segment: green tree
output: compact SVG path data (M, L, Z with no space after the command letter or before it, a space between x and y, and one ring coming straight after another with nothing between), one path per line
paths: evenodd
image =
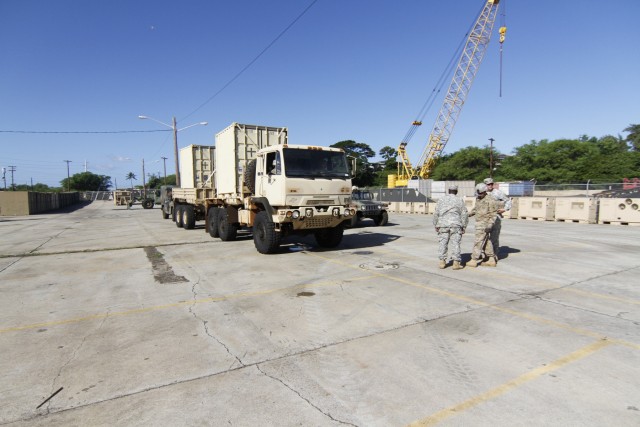
M111 176L99 175L89 172L83 172L72 175L69 179L66 178L61 181L62 188L78 191L92 191L107 190L110 185L111 187Z
M473 180L477 182L481 181L489 175L491 150L488 146L482 148L474 147L466 147L454 153L443 156L437 162L432 173L431 178L435 180ZM500 154L494 149L494 157Z
M389 146L386 146L379 150L379 154L385 161L384 170L397 171L397 158L398 154L397 150Z
M131 190L133 190L133 185L132 181L135 180L137 180L136 176L133 172L129 172L126 176L125 179L130 180L131 186Z
M369 159L375 156L375 152L369 145L351 140L343 140L330 146L343 149L347 155L356 159L356 175L353 180L353 184L360 187L370 186L374 183L375 175L373 168L369 161Z
M154 175L152 174L149 179L147 184L149 189L150 188L158 188L163 185L165 185L165 181L164 176L160 176ZM175 185L176 183L176 178L175 174L171 174L173 175L167 175L166 180L166 185Z
M633 151L640 152L640 124L631 124L626 128L622 131L630 133L626 137L625 141L629 144Z

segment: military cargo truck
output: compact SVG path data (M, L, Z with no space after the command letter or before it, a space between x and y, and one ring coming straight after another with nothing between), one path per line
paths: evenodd
M206 231L213 237L227 241L236 240L238 229L251 228L256 249L261 253L268 254L276 251L283 237L292 234L313 234L321 247L334 247L341 243L343 235L343 222L350 219L356 212L350 208L351 190L351 174L344 151L336 148L288 144L288 128L260 126L234 123L215 135L215 146L187 146L184 157L181 150L181 170L189 170L187 181L193 187L174 188L172 197L177 227L194 228L197 221L204 220Z

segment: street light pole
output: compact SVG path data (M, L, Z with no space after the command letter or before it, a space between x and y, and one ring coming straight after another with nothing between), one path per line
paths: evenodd
M175 164L176 172L176 186L180 187L180 180L178 144L177 137L178 132L194 126L201 125L206 126L209 122L201 122L190 125L183 128L177 129L177 122L175 116L173 117L171 125L165 123L150 117L141 115L137 117L140 119L148 119L173 129L174 147Z
M70 181L69 166L70 160L62 160L67 163L67 173L68 177L67 184L67 191L70 191Z
M166 163L167 157L161 157L162 161L163 159L164 173L164 185L166 185Z

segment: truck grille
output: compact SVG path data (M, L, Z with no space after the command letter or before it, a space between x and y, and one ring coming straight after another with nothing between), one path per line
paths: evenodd
M336 219L332 217L326 216L324 217L320 217L306 218L303 222L303 228L325 228L330 226Z
M306 205L334 205L336 201L332 200L326 200L314 199L310 199L309 201L308 199Z

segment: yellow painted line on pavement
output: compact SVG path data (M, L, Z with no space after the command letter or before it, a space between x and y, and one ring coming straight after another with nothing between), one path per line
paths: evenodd
M500 385L486 392L473 397L465 401L437 412L425 418L409 424L409 427L415 427L432 426L448 418L459 414L465 411L504 394L526 383L536 379L547 373L554 371L562 367L585 358L598 351L612 344L612 343L606 340L600 340L573 352L546 365L528 372L514 379Z
M391 281L402 283L414 287L421 288L430 292L476 305L499 311L515 316L569 331L577 334L598 339L609 339L609 342L626 346L631 348L640 350L640 344L636 344L631 342L615 339L610 339L597 332L574 327L568 324L516 310L502 307L480 300L429 286L409 280L393 276L383 273L375 273L376 276L385 278ZM325 260L331 262L355 269L356 267L343 261L331 259L318 254L309 252L308 254Z
M298 289L316 288L332 286L340 286L346 282L366 280L376 276L369 274L369 275L336 281L305 284L294 286L276 288L260 291L233 294L194 300L189 300L173 303L134 309L117 312L113 312L101 313L79 317L59 320L11 327L0 329L0 334L5 333L47 327L76 323L110 317L117 317L133 315L184 306L188 306L196 304L210 303L242 298L260 296L288 290L294 291Z

